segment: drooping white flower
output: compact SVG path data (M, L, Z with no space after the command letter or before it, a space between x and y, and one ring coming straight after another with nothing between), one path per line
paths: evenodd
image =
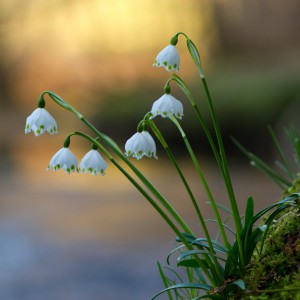
M94 175L95 177L99 172L101 175L105 175L105 171L107 168L107 164L100 154L97 150L91 149L83 158L81 161L80 165L80 169L82 173L88 172Z
M56 171L62 168L65 172L69 174L72 172L77 171L78 173L78 163L77 159L74 155L69 149L69 148L64 147L58 151L52 158L48 166L47 170L49 170L52 168Z
M125 145L125 153L127 156L131 156L140 159L145 155L145 156L157 158L156 155L156 147L155 142L151 135L150 135L148 131L141 131L143 132L139 132L135 133L129 140L128 139Z
M38 136L42 134L46 131L47 131L51 134L57 133L57 124L55 120L45 108L37 108L37 109L33 111L31 115L27 117L26 122L25 129L25 133L29 133L29 132L33 131L36 136Z
M163 117L169 117L169 116L173 115L178 118L181 119L183 115L183 107L182 103L170 94L166 93L153 103L151 111L152 115L152 118L158 115L160 115Z
M179 54L177 48L173 45L171 44L167 46L162 50L160 52L157 56L154 64L153 65L153 66L160 67L165 67L166 70L170 72L171 71L178 71L179 69L180 59Z

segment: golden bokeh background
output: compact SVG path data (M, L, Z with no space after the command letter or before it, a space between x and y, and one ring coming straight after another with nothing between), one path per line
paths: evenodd
M274 158L266 127L271 124L281 138L282 126L292 123L297 127L300 96L300 51L299 20L300 4L298 0L240 0L110 0L51 0L1 0L0 5L0 167L0 298L8 300L62 300L85 300L148 299L162 287L156 267L156 259L162 261L174 246L174 235L144 200L110 163L105 177L77 174L67 175L62 172L44 172L51 157L62 145L65 135L73 130L86 130L75 117L48 100L47 108L58 122L59 135L54 136L44 135L37 138L32 134L24 135L25 118L35 109L40 92L50 89L71 103L100 129L122 145L135 132L137 124L150 109L153 101L160 97L169 74L164 70L152 67L156 55L177 31L185 32L198 46L225 140L238 201L242 211L248 195L255 197L257 209L280 198L280 191L266 176L251 168L246 160L230 142L229 135L233 135L252 150L271 162ZM143 160L135 163L190 222L200 236L201 231L180 182L158 145L159 161ZM172 93L185 104L185 117L182 122L199 154L201 164L218 201L227 203L223 185L211 158L205 139L179 89L172 85ZM206 217L212 217L202 188L188 159L184 154L177 132L165 120L157 122L166 134L200 202ZM181 59L179 75L189 84L204 114L208 117L203 91L197 73L181 36L178 43ZM78 138L74 138L70 148L79 159L90 147Z

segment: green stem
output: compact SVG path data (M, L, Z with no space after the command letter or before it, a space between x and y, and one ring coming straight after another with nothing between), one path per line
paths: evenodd
M163 219L170 227L173 231L181 240L185 246L189 250L193 250L193 247L189 243L181 232L177 227L161 208L143 188L138 183L113 157L98 141L98 140L80 132L72 132L68 137L73 135L77 135L82 137L90 141L98 147L107 157L117 168L145 198L150 203ZM194 256L198 263L201 267L209 280L215 286L215 281L208 270L197 255Z
M43 93L43 95L46 93L58 104L64 108L72 112L89 128L107 145L115 152L136 175L143 183L154 195L168 212L178 223L182 227L184 231L188 233L193 234L191 230L171 205L158 191L140 171L129 161L112 141L106 136L100 132L87 120L78 112L71 106L65 101L62 98L51 92L48 91ZM137 189L151 204L181 240L188 250L192 250L192 246L188 243L184 236L180 231L170 219L157 204L136 181L117 163L106 149L96 140L89 138L92 142L96 144L109 158L112 162L121 172ZM204 265L199 257L195 254L195 258L199 265L203 270L211 284L215 286L216 284L215 280L212 276L209 271ZM82 136L86 135L81 134Z
M174 116L169 117L177 127L179 130L185 143L187 149L189 153L194 165L201 180L211 203L213 210L217 220L218 225L222 238L227 249L230 249L230 245L227 238L219 212L213 196L211 191L202 171L197 159L192 148L184 131L177 120Z
M230 197L230 189L228 189L228 185L226 183L228 180L228 176L226 172L225 171L223 164L222 159L217 148L204 119L193 97L184 81L178 76L174 74L173 73L173 78L186 95L195 111L198 118L202 127L211 147L220 170L226 186L229 195Z
M209 246L210 252L211 253L215 253L211 240L211 238L207 228L206 223L203 217L194 195L179 166L174 156L162 135L160 131L153 121L154 120L147 120L147 122L162 145L174 166L177 172L185 187L194 207L202 227ZM217 260L214 256L213 258L214 262L214 266L219 277L221 281L219 282L222 282L222 276L220 273L220 269L219 269ZM211 259L208 257L206 257L208 262L211 263Z
M223 168L225 176L225 182L229 196L229 199L236 229L236 236L238 243L240 257L240 261L242 269L245 267L244 262L243 249L241 237L242 225L240 215L237 204L235 196L233 189L230 175L225 151L220 130L217 119L212 101L205 77L203 72L201 66L199 66L199 72L207 97L210 111L218 143L220 151L221 159L223 164Z
M268 129L276 148L279 155L285 167L285 171L288 176L289 176L291 180L295 180L296 178L296 177L293 173L290 167L285 155L275 134L271 127L269 125Z
M232 185L227 161L223 143L221 134L216 115L212 100L206 80L201 64L200 56L197 48L193 42L188 38L186 38L187 43L187 47L189 51L191 56L194 61L200 76L202 82L204 87L208 102L209 109L218 143L219 147L222 164L222 166L224 173L224 178L226 186L233 215L235 225L236 229L236 237L238 244L240 259L240 263L242 270L245 268L244 258L243 251L243 247L241 237L242 225L240 216L235 196Z
M192 231L179 214L174 208L161 194L145 176L136 168L111 139L99 131L85 118L76 110L64 100L60 97L54 93L49 91L45 91L42 95L47 94L51 97L51 99L64 108L72 112L90 129L98 136L100 140L110 147L115 153L137 176L143 183L155 196L160 202L168 211L172 216L178 223L186 233L194 234Z

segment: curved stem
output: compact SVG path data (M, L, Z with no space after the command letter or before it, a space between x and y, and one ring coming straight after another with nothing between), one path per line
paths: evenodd
M210 94L202 68L200 65L201 72L198 73L202 74L200 79L202 80L207 97L209 105L211 115L215 131L217 138L220 151L221 159L223 164L223 168L225 175L225 182L229 196L229 199L232 211L234 221L236 229L236 236L238 243L240 258L240 263L243 270L245 266L244 263L244 259L242 242L241 237L242 225L240 215L237 204L232 184L225 151L219 126Z
M200 77L204 87L205 92L207 97L209 109L218 143L219 147L222 164L223 169L225 177L224 176L226 186L233 215L235 225L236 229L236 237L238 244L240 259L241 268L244 269L245 267L243 251L243 247L241 237L242 225L240 216L235 196L232 185L226 156L220 130L215 111L212 100L206 80L201 64L200 56L197 48L193 42L187 37L187 47L190 54L196 65Z
M112 149L115 153L136 175L143 183L154 195L167 210L178 223L186 233L193 234L192 231L179 214L175 209L161 194L145 176L138 170L122 152L113 140L108 137L95 128L86 118L64 100L60 97L54 93L49 91L45 91L42 95L47 94L49 95L51 99L64 108L72 112L90 129L99 137L99 139Z
M178 174L184 185L191 200L200 222L206 238L209 246L210 253L215 253L211 240L211 238L207 228L206 223L203 217L200 209L194 195L179 166L174 156L166 142L157 126L155 124L153 120L148 120L147 122L151 128L158 139L161 143L170 159L174 166ZM220 270L218 266L217 259L213 256L214 263L213 267L214 266L219 277L222 283L222 275L220 274ZM211 261L209 257L207 257L207 261L211 264Z
M212 137L204 119L193 97L185 83L180 77L174 74L173 75L173 80L176 81L188 98L190 102L196 113L202 127L211 147L218 165L219 167L223 178L227 189L228 190L227 184L226 183L228 179L226 178L228 177L224 169L224 168L221 155L220 155L218 150ZM230 192L227 193L230 195Z
M222 238L227 249L230 249L230 245L227 238L219 212L213 196L211 191L202 171L197 159L191 146L184 131L177 120L174 116L171 116L170 118L179 130L181 134L187 149L189 153L197 172L203 184L205 190L210 201L215 215L218 223L218 225Z
M161 208L153 199L141 186L113 157L102 145L98 140L80 132L72 132L68 137L73 135L77 135L82 137L90 141L96 145L118 169L133 185L147 200L150 203L163 219L170 227L173 231L181 240L187 249L193 250L193 248L190 243L189 243L181 232L177 227ZM215 279L213 278L208 270L196 254L194 257L203 270L210 282L215 286Z

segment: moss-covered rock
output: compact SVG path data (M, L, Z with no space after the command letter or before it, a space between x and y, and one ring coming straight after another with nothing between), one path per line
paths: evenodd
M287 212L271 227L264 244L262 253L254 255L247 269L246 275L244 279L247 287L247 293L240 299L255 300L265 300L269 299L280 300L286 300L291 299L296 300L300 300L300 290L291 290L296 287L300 288L300 208L294 208ZM286 289L282 291L263 293L264 290L279 290Z

